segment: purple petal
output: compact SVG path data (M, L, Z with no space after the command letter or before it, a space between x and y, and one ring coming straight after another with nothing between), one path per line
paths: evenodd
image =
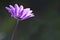
M30 16L29 16L25 18L20 19L23 20L30 18Z
M12 9L8 8L10 7L5 7L8 11L9 13L10 11L12 17L13 13Z
M15 12L17 17L19 15L18 11L19 13L19 7L16 3L15 6Z
M15 8L11 5L8 6L13 10L15 10Z
M26 15L21 18L25 18L30 15L31 15L32 11L32 10L28 12L26 13L28 14L24 14Z
M25 8L27 9L24 9L22 14L21 17L21 18L25 15L30 11L30 8Z
M26 15L25 17L29 16L30 14L31 16L32 11L31 9ZM23 18L24 18L24 17L23 16Z
M34 17L33 13L32 15L31 13L30 15L21 19L22 20L28 19L29 18Z
M23 5L21 5L19 11L20 12L24 9Z
M23 9L23 5L21 5L19 10L19 14L20 18L22 14L24 7Z
M11 5L9 5L10 8L12 12L12 16L16 15L15 14L15 8Z
M10 8L9 7L5 7L8 11L9 12L12 14L12 12Z

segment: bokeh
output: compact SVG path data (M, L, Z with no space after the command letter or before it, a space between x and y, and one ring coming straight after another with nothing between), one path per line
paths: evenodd
M26 8L29 7L27 8L32 8L30 9L34 11L33 12L35 16L35 17L22 21L19 21L19 23L17 29L15 33L14 40L60 40L60 0L0 0L0 40L10 40L11 38L11 36L16 24L16 19L12 18L8 11L5 9L5 7L11 5L9 4L13 5L17 3L18 5L22 5Z

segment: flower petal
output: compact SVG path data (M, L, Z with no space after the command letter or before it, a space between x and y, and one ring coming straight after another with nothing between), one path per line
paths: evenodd
M20 8L19 12L20 12L24 9L23 5L21 5Z
M12 16L15 16L15 8L11 5L9 5L10 8L12 12Z
M11 13L11 16L14 15L13 11L11 11L13 10L8 7L5 7L8 11L9 12Z
M24 8L22 4L19 9L19 15L21 18L22 13Z
M15 10L15 8L11 5L8 6L13 10Z
M32 12L32 10L28 11L30 12L27 12L26 16L25 16L22 18L29 16Z
M11 9L9 7L4 7L9 11L12 15Z
M28 19L29 18L34 17L33 13L21 19L22 20Z
M21 18L27 14L30 10L30 8L25 8L27 9L24 9L22 14L20 18Z
M15 11L17 17L19 14L19 7L16 3L15 6Z

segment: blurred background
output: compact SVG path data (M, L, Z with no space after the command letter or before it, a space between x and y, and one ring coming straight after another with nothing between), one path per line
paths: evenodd
M12 18L9 13L5 8L5 7L11 5L9 4L13 5L17 3L19 5L23 5L26 9L27 7L32 8L30 9L34 11L33 12L35 16L35 17L25 20L21 22L22 21L19 22L18 27L15 33L14 40L60 40L60 0L0 0L0 40L10 40L11 38L12 33L16 24L16 19Z

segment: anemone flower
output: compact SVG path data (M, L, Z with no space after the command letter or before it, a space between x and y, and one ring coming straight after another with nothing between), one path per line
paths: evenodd
M11 16L15 18L16 19L24 20L30 18L34 16L32 12L33 11L29 9L31 8L26 8L24 9L23 5L17 6L19 5L15 4L14 7L12 5L8 5L10 6L5 8L9 11L7 12L10 12Z
M16 19L17 19L16 27L14 28L11 38L11 40L14 40L15 31L16 31L18 24L19 21L20 19L21 21L35 16L34 15L32 12L34 11L30 10L30 8L26 8L24 9L23 5L18 6L18 4L13 5L15 6L9 5L9 7L5 7L11 15L11 17L15 18ZM18 19L19 19L19 20L18 20Z

